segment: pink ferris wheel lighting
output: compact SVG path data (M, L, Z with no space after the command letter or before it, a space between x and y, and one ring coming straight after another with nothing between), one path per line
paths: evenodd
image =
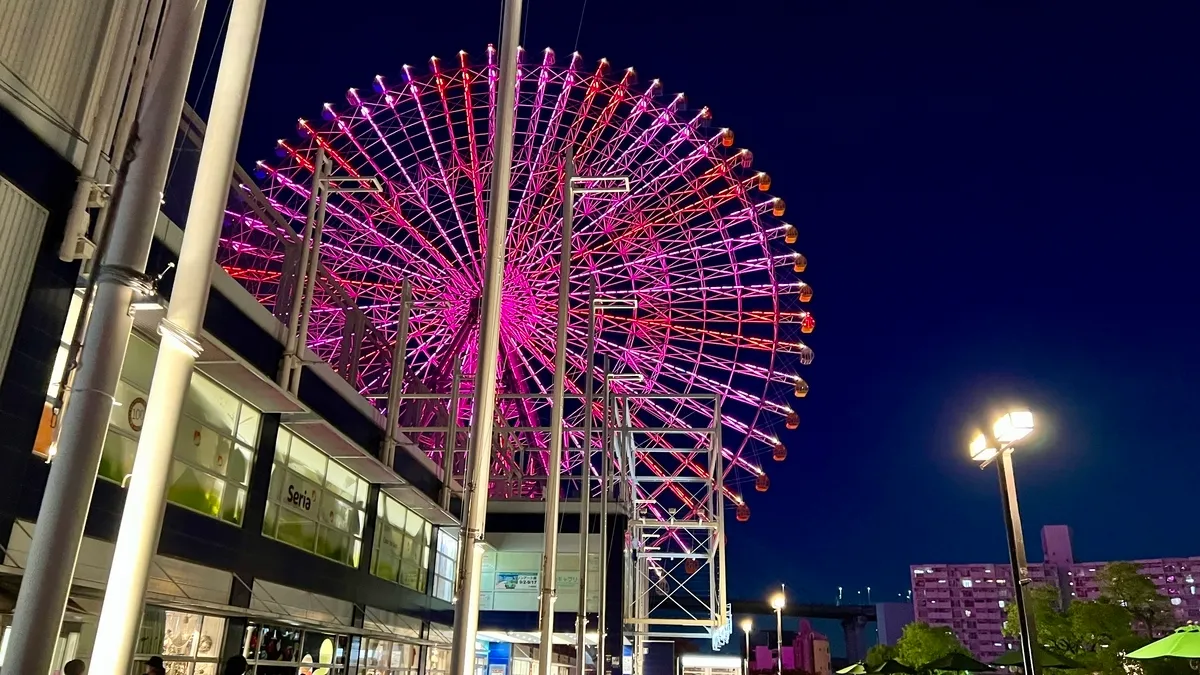
M740 485L767 486L762 460L780 454L779 428L798 420L790 402L802 389L796 370L812 361L812 352L799 338L816 324L801 305L812 293L798 277L807 261L792 249L797 229L782 221L784 202L767 194L771 178L751 168L752 153L734 148L731 130L711 128L709 109L688 110L684 95L664 95L658 79L640 86L632 69L611 73L606 62L586 69L577 53L561 66L547 49L534 63L524 51L520 58L510 215L500 332L499 409L514 428L544 427L548 418L555 334L564 149L573 146L579 176L627 176L629 192L580 194L576 199L566 381L568 396L581 393L587 353L588 287L593 283L598 298L636 300L636 308L596 313L596 361L589 365L599 383L601 360L607 356L615 373L638 374L611 382L614 393L710 393L720 396L726 491L743 512ZM378 182L382 190L344 191L329 196L321 253L322 271L307 346L332 365L344 358L344 342L357 339L351 382L377 404L387 392L402 281L412 285L404 392L447 393L455 380L468 397L476 359L478 301L481 291L496 90L495 51L489 48L485 64L471 65L463 52L455 68L434 58L428 75L405 65L398 83L377 76L372 91L350 89L345 104L325 104L320 120L300 120L301 139L279 141L277 162L258 164L262 193L284 222L232 206L219 259L227 271L269 307L275 301L286 260L284 245L272 232L303 230L317 146L323 147L337 176ZM713 407L682 397L645 399L634 412L635 425L712 424ZM644 453L637 458L658 476L704 475L704 468L682 455ZM544 476L545 454L522 470ZM526 444L545 449L545 434L529 434ZM588 412L576 404L568 428ZM470 417L469 403L457 412L463 427ZM547 394L541 398L503 398L505 394ZM454 361L461 361L462 378L453 378ZM601 422L598 405L590 413Z

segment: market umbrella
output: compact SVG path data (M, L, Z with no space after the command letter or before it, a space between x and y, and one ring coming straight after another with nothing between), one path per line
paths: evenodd
M894 659L888 659L878 666L867 671L867 673L885 675L915 675L916 671L912 668Z
M1189 624L1178 628L1168 636L1127 654L1127 658L1140 659L1148 659L1164 657L1173 657L1191 659L1200 659L1200 625Z
M864 675L868 672L863 662L858 662L836 671L836 675Z
M960 652L953 652L921 667L920 670L925 671L931 670L950 671L985 672L992 671L993 667Z
M1078 662L1063 655L1051 651L1040 645L1035 645L1037 663L1038 667L1056 669L1081 669L1085 667ZM1007 651L992 662L992 666L1017 667L1023 666L1023 657L1021 649Z

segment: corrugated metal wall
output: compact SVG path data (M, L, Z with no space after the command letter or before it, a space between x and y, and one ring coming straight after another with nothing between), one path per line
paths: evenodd
M3 379L48 216L47 210L0 176L0 380Z
M90 136L90 109L99 92L92 92L92 84L106 63L104 42L111 5L117 0L0 0L0 81L19 83L22 95L41 107L47 108L84 138Z

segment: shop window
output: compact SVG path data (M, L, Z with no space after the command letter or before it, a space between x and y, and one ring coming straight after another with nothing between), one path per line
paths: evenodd
M357 566L361 553L365 506L369 485L365 480L330 459L322 452L286 429L280 429L277 439L275 461L272 472L269 500L264 520L264 535L350 566Z
M151 607L146 610L135 647L133 673L142 673L146 661L153 656L159 656L163 659L167 675L218 675L222 641L225 629L225 619L220 617L161 609Z
M191 378L174 445L174 459L170 473L167 498L173 504L235 524L241 524L261 415L258 411L201 373L195 371ZM131 472L145 412L157 351L156 347L140 337L131 336L115 398L99 470L100 477L123 484Z
M373 551L371 570L376 576L396 582L405 587L424 593L426 589L429 555L432 533L432 525L386 494L380 496L378 503L376 533Z
M364 675L415 675L419 666L420 649L417 645L394 641L371 639L366 639L367 646L361 662L365 668Z
M248 628L243 653L249 665L247 675L338 675L345 672L348 640L346 636L279 626L251 624Z
M458 557L458 541L454 533L449 528L438 528L437 533L437 543L435 557L433 584L433 596L451 603L454 601L456 578L456 568Z
M427 650L427 656L426 675L446 675L450 670L451 651L449 648L437 647L429 647Z

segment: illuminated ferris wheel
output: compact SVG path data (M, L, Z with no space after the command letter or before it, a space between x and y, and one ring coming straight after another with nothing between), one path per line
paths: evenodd
M575 205L566 381L569 394L579 394L588 368L597 380L605 357L613 372L639 374L610 383L614 392L710 393L719 395L726 491L738 506L738 519L750 517L739 489L769 487L762 461L787 457L777 429L800 424L790 401L808 392L797 371L813 359L799 334L812 332L814 319L802 306L813 292L799 277L807 261L792 249L797 230L783 221L785 202L768 194L771 178L752 169L752 153L735 148L732 131L711 127L709 109L688 110L684 95L664 95L659 80L639 84L633 69L612 72L606 61L587 69L577 53L561 66L547 49L534 59L522 51L519 65L514 154L502 306L499 372L500 412L515 427L544 427L549 414L548 397L504 400L504 394L549 394L553 372L565 149L572 148L578 176L628 176L628 193L579 195ZM373 91L349 90L346 104L326 104L320 120L299 120L300 140L278 142L278 161L259 164L262 192L295 232L303 230L318 149L340 176L377 178L381 190L330 194L320 253L327 281L339 289L341 312L329 292L315 298L307 346L334 364L357 319L364 327L351 381L368 397L378 401L388 389L402 283L410 283L413 297L406 346L405 391L447 392L456 381L468 397L475 365L492 155L490 145L497 97L495 52L489 47L486 62L473 66L462 52L453 67L434 58L426 75L405 65L398 83L376 78ZM221 263L266 305L278 294L286 254L258 215L232 212L222 243ZM681 398L642 400L633 413L633 424L713 424L713 408ZM638 456L653 472L674 476L703 469L659 454ZM597 299L632 300L629 311L588 313L589 292ZM523 470L545 475L545 453L536 453ZM587 363L589 320L595 320L595 360ZM528 439L534 450L545 449L545 434ZM471 410L465 405L456 412L465 427ZM575 425L586 412L578 405L572 414Z

